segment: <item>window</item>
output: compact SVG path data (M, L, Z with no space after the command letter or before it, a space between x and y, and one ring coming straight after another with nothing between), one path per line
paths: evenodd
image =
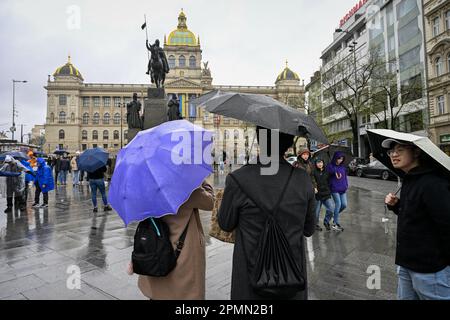
M89 107L90 103L90 97L83 97L82 99L82 103L83 107Z
M234 130L234 138L235 140L239 139L239 131L238 130Z
M50 116L50 121L52 124L55 120L55 118L54 113L51 113Z
M388 40L388 51L390 52L394 50L395 50L395 39L394 35L391 35Z
M422 111L418 111L410 114L405 115L405 122L406 132L413 132L421 130L423 130L423 118Z
M412 66L416 65L420 63L420 46L417 46L412 49L406 52L399 57L400 66L400 70L405 70Z
M103 103L104 107L110 107L111 105L111 98L109 97L103 97Z
M108 144L103 144L103 149L107 150L108 148Z
M100 97L93 97L93 101L94 107L100 107Z
M87 140L88 136L88 134L86 130L83 130L82 133L82 140Z
M179 66L181 67L185 67L186 65L186 60L184 56L182 54L179 58Z
M96 130L95 129L92 133L92 140L98 140L98 131Z
M58 150L63 150L64 148L63 144L59 144L58 146Z
M420 32L417 17L410 22L401 28L400 28L398 33L399 41L399 46L403 45L416 36L420 34Z
M82 144L82 151L88 150L87 149L87 144Z
M443 72L442 67L442 61L440 57L439 57L435 59L435 68L436 76L441 76Z
M114 107L120 107L121 99L120 97L114 97Z
M62 130L59 130L59 138L60 140L64 140L65 138L65 134L64 130L60 129Z
M104 130L103 133L103 140L108 140L109 138L109 134L108 130Z
M369 36L370 40L374 39L378 36L382 34L384 30L384 17L381 17L379 21L379 22L375 20L376 21L375 25L371 28L369 30Z
M171 55L170 55L168 59L169 68L171 69L175 68L175 56Z
M450 30L450 10L446 12L446 18L445 16L446 22L446 29L449 30Z
M402 0L397 6L397 18L398 20L406 15L411 11L417 7L417 0Z
M93 124L99 124L99 120L100 116L99 118L99 113L95 113L93 117Z
M224 133L224 140L228 140L229 138L229 134L228 130L225 130Z
M366 28L364 25L358 32L358 37L359 37L363 36L366 32Z
M124 139L127 140L128 140L128 130L125 130L124 133Z
M118 113L117 112L114 116L114 117L113 121L115 125L119 125L120 123L120 114Z
M447 57L447 72L449 72L450 74L450 52Z
M205 111L204 110L203 119L204 123L205 122L209 121L209 112Z
M442 94L442 96L438 96L436 100L437 100L437 111L438 115L441 115L445 113L445 98Z
M433 19L433 37L437 36L440 32L440 19L441 18L437 17Z
M120 138L119 133L118 129L117 131L116 129L113 133L113 138L114 140L118 140Z
M59 104L60 106L64 106L67 105L67 96L65 95L59 95Z
M103 119L103 124L109 124L110 122L110 115L109 113L105 113Z
M88 113L84 113L82 119L82 124L88 124L89 122L89 115Z
M63 111L62 110L59 114L59 123L63 124L66 123L66 113Z
M387 26L390 26L394 24L394 20L395 20L394 16L393 7L392 3L388 5L386 9L387 21Z
M196 60L195 56L190 56L189 61L189 67L194 68L196 67Z
M93 144L93 148L97 148L99 146L97 144Z

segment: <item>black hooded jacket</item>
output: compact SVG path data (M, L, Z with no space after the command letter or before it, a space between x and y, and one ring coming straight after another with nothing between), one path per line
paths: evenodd
M432 169L416 167L404 176L399 202L393 207L388 205L388 208L398 215L397 233L396 264L419 273L434 273L440 271L450 265L450 181Z

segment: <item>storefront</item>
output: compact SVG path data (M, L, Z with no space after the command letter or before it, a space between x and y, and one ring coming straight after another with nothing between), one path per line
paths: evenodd
M450 134L446 134L444 135L440 135L440 139L439 140L440 144L439 145L440 149L444 151L449 157L450 155Z

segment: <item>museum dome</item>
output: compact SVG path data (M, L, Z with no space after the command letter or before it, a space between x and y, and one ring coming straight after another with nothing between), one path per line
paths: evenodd
M293 72L292 70L288 68L287 62L286 61L286 66L284 70L279 74L275 82L276 83L280 82L278 81L282 81L291 80L300 81L300 79L297 73Z
M165 40L165 45L172 46L197 46L198 42L195 36L187 27L186 20L187 20L186 16L182 10L178 18L178 25L177 29L171 32L168 38L166 42Z
M65 65L58 68L53 75L54 77L65 76L71 76L79 78L80 80L84 80L81 74L77 68L71 63L71 58L72 57L68 56L68 61Z

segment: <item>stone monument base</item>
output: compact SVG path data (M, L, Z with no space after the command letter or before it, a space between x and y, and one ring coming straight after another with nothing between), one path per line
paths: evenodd
M144 122L143 124L144 130L152 128L161 124L168 121L167 110L167 104L165 92L164 88L148 88L148 94L147 99L144 100Z

